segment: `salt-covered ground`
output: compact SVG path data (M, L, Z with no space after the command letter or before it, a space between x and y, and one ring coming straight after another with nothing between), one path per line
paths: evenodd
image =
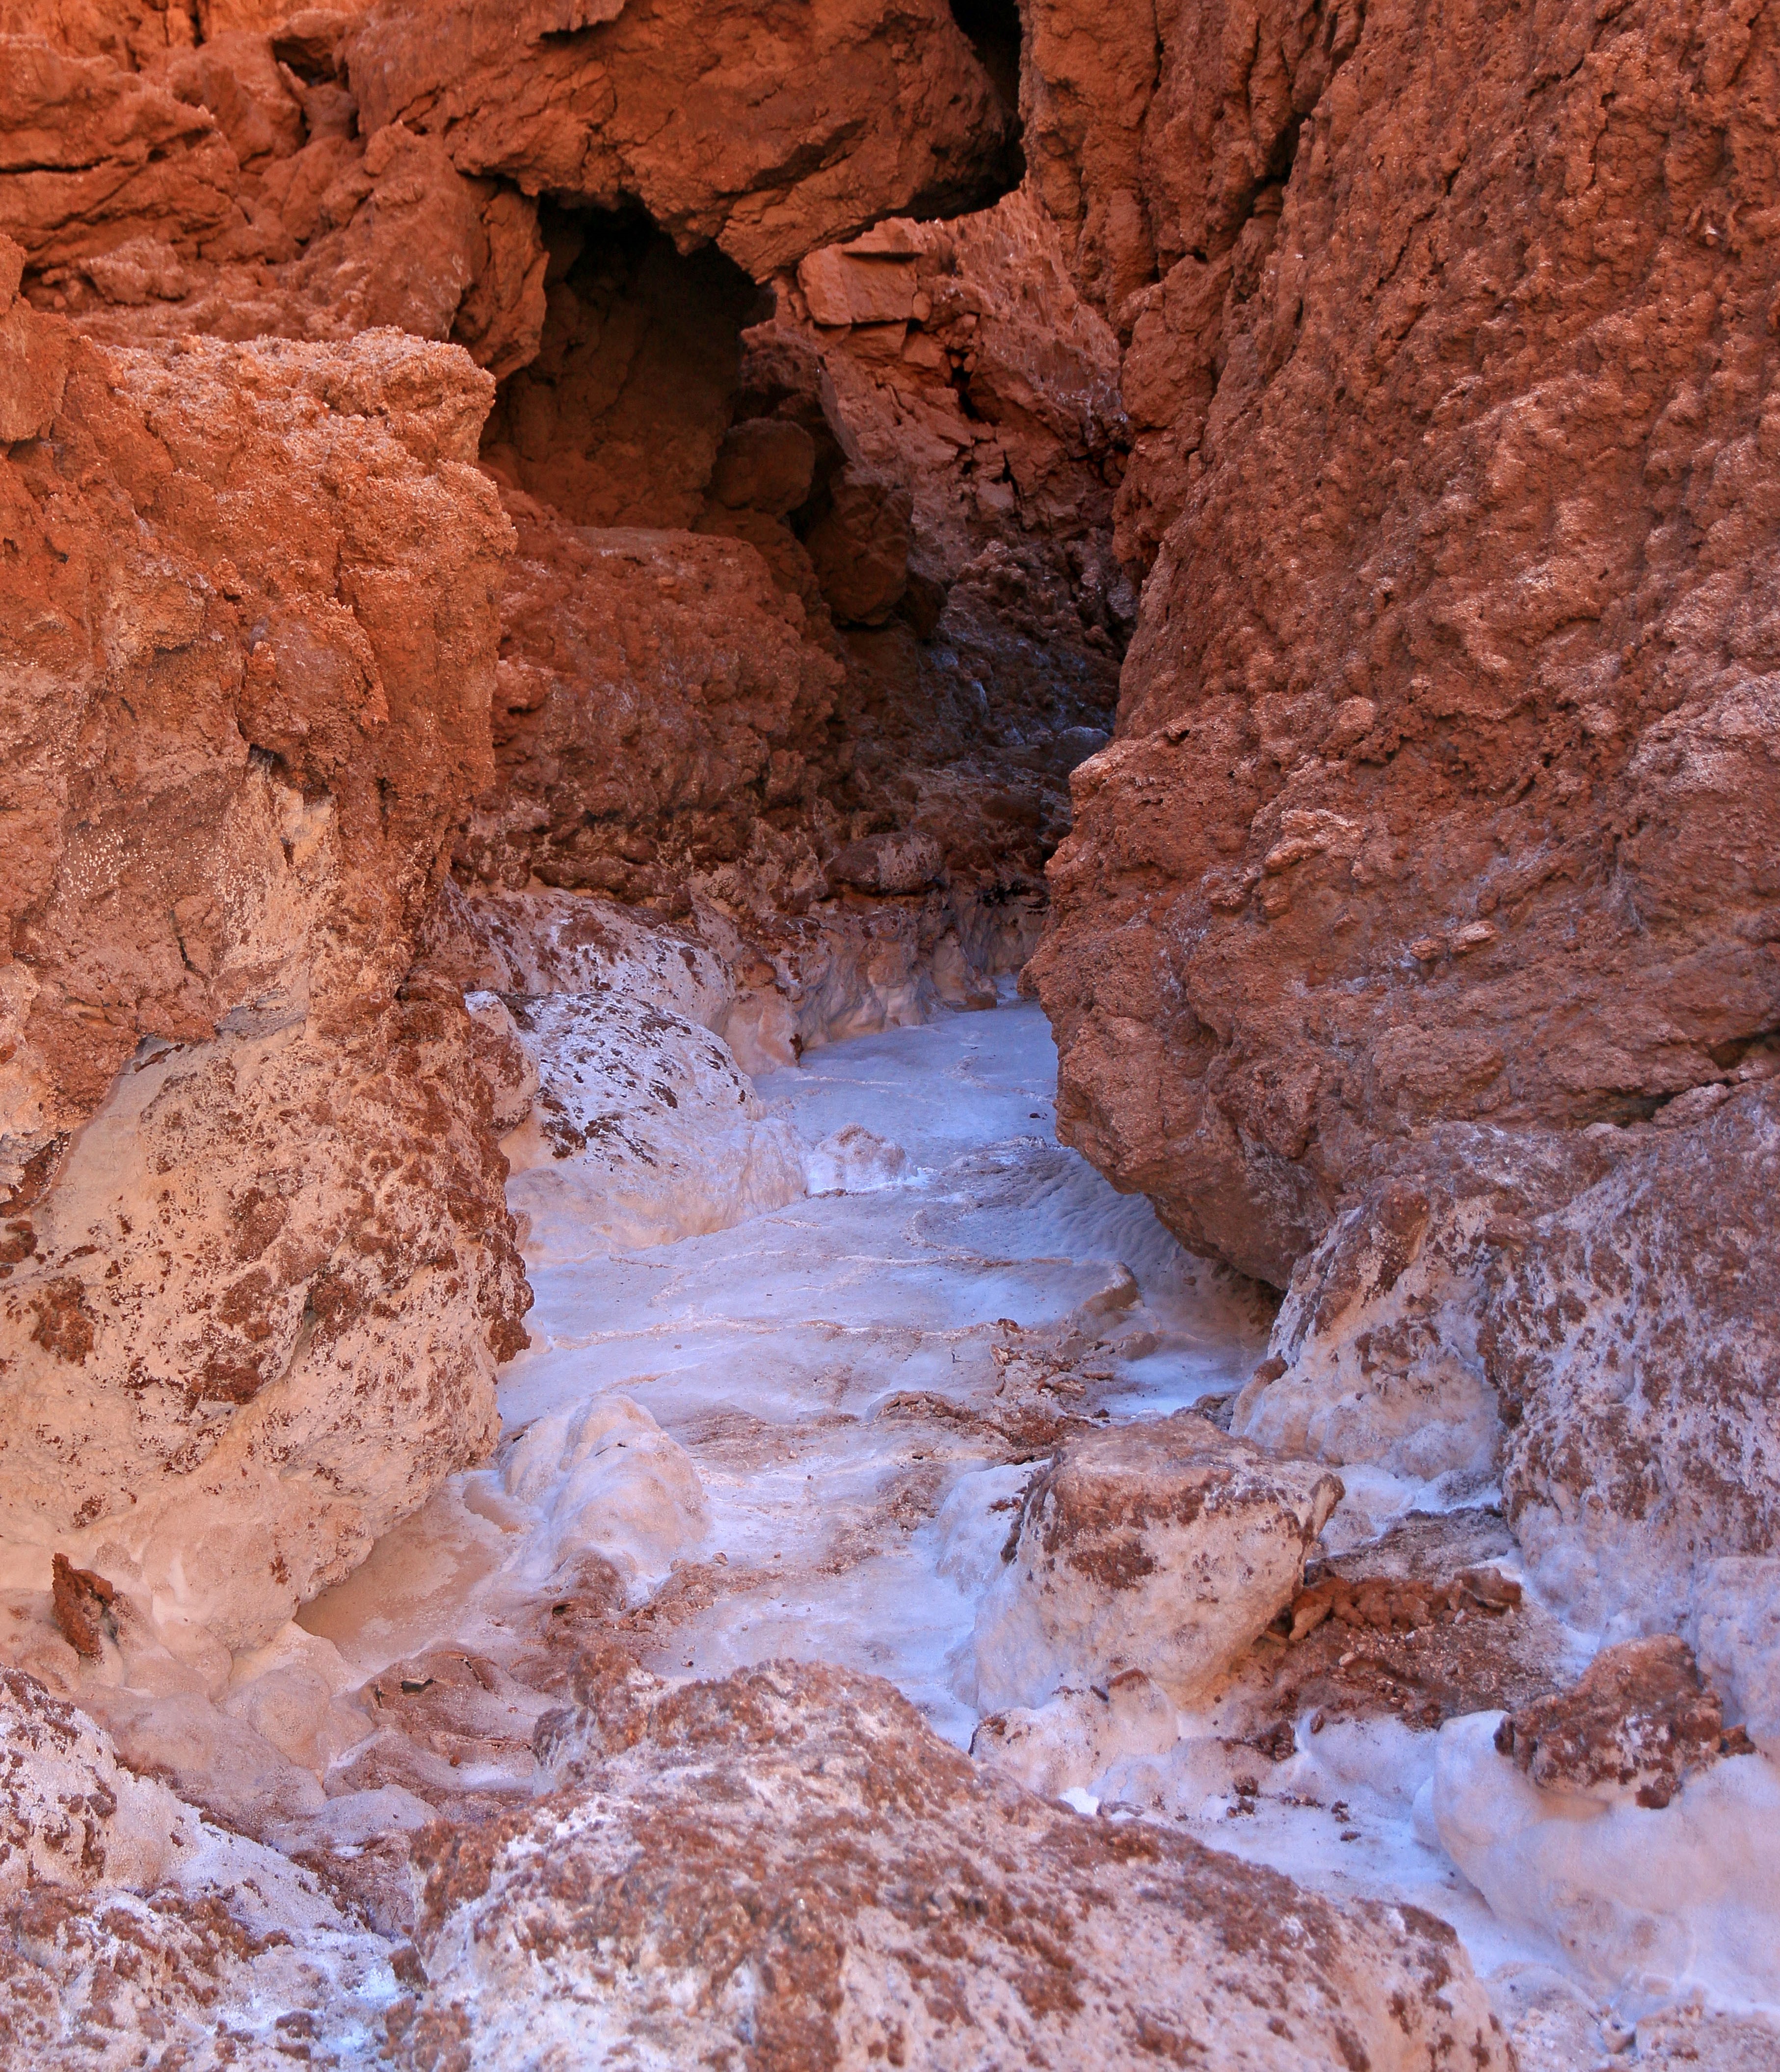
M815 1194L714 1233L564 1260L560 1235L533 1268L532 1348L505 1371L503 1448L491 1467L458 1478L302 1618L363 1677L443 1643L492 1655L586 1556L608 1561L629 1598L632 1643L660 1675L706 1678L775 1656L828 1661L890 1677L960 1746L978 1724L971 1634L1022 1490L1064 1416L1114 1420L1155 1416L1240 1389L1264 1345L1268 1311L1256 1293L1182 1253L1142 1199L1121 1197L1054 1136L1054 1049L1038 1008L1009 1000L998 1008L833 1046L757 1083L761 1100L802 1140ZM1195 1717L1171 1749L1046 1773L1087 1817L1161 1819L1338 1897L1369 1894L1416 1904L1453 1922L1531 2069L1593 2066L1638 2017L1706 1986L1734 2006L1762 1963L1715 1977L1712 1945L1735 1933L1741 1869L1713 1870L1679 1825L1646 1826L1652 1875L1682 1880L1655 1941L1589 1881L1624 1844L1599 1826L1573 1864L1504 1876L1516 1921L1498 1918L1441 1845L1433 1812L1438 1736L1390 1720L1297 1725L1296 1753L1268 1762L1239 1745L1243 1692ZM1755 1835L1774 1825L1774 1767L1757 1757L1732 1765ZM1560 1945L1544 1885L1567 1877L1593 1926ZM1554 1672L1580 1667L1592 1642L1548 1618ZM1612 1951L1616 1934L1651 1943L1633 1989Z
M505 1370L500 1400L508 1439L616 1396L639 1406L697 1463L702 1512L665 1524L672 1499L663 1494L644 1525L590 1519L585 1543L615 1558L641 1589L680 1562L721 1571L713 1601L678 1622L653 1667L705 1675L783 1654L833 1661L892 1677L952 1738L967 1743L976 1715L958 1693L956 1654L970 1634L980 1580L969 1541L990 1525L997 1552L1007 1519L988 1509L1025 1482L1001 1431L977 1426L997 1406L1007 1350L1025 1333L1106 1341L1092 1367L1120 1415L1155 1413L1240 1388L1264 1342L1266 1314L1254 1297L1182 1254L1141 1198L1122 1197L1054 1137L1054 1050L1041 1009L1018 1001L812 1051L800 1068L759 1079L760 1096L813 1147L861 1131L834 1154L851 1170L815 1173L866 1190L815 1194L716 1234L532 1268L532 1349ZM504 1464L458 1481L303 1618L365 1671L495 1619L516 1579L507 1540L526 1534L536 1564L560 1564L567 1545L517 1505ZM986 1470L981 1505L946 1501Z

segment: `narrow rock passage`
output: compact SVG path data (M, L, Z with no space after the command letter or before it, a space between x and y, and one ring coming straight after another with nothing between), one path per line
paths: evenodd
M775 1656L823 1660L891 1677L949 1737L966 1745L976 1720L964 1645L1019 1494L1063 1421L1159 1412L1240 1388L1264 1342L1267 1315L1259 1294L1181 1252L1141 1197L1122 1197L1054 1135L1054 1050L1041 1009L1010 998L997 1008L821 1049L758 1087L811 1146L831 1146L835 1188L714 1235L532 1268L532 1349L504 1371L504 1449L494 1467L458 1478L302 1619L366 1674L446 1641L499 1649L516 1598L584 1546L614 1562L634 1597L653 1586L645 1661L660 1674L711 1675ZM573 1452L572 1428L590 1410L616 1422L598 1494L564 1488L542 1451Z
M1518 1610L1405 1633L1329 1625L1300 1646L1263 1634L1179 1704L1139 1671L1080 1690L1066 1677L1034 1710L999 1710L979 1677L985 1604L1026 1526L1026 1494L1067 1443L1195 1406L1220 1423L1264 1347L1270 1308L1260 1290L1181 1251L1141 1197L1123 1196L1054 1136L1055 1051L1042 1013L1005 985L997 1008L828 1046L757 1083L760 1098L807 1148L809 1194L715 1234L578 1256L558 1216L531 1261L532 1347L505 1372L502 1442L491 1466L454 1479L301 1618L399 1712L401 1762L357 1755L351 1779L387 1811L391 1783L494 1810L535 1790L534 1729L553 1698L589 1688L577 1647L615 1632L639 1667L671 1692L774 1661L888 1677L953 1744L1106 1827L1136 1823L1204 1842L1340 1903L1406 1905L1451 1923L1526 2062L1559 2072L1584 2065L1618 2019L1606 1985L1652 1921L1673 1971L1700 1970L1681 1943L1713 1932L1739 1872L1706 1860L1770 1819L1768 1766L1737 1762L1695 1792L1700 1831L1614 1813L1572 1847L1535 1793L1521 1806L1487 1745L1497 1712L1572 1678L1597 1645L1540 1604L1494 1507L1413 1514L1379 1541L1365 1498L1331 1519L1324 1539L1350 1579L1495 1575ZM1625 1849L1656 1852L1674 1893L1657 1916L1614 1914L1613 1860ZM1222 1525L1194 1619L1239 1622L1245 1548ZM1248 1449L1250 1477L1281 1488L1317 1470ZM1552 1877L1593 1908L1587 1932L1566 1938ZM563 1668L541 1672L538 1634L560 1622ZM426 1745L451 1753L437 1776L401 1770ZM1672 2038L1646 2025L1653 2054L1692 2048L1685 2021ZM1453 1861L1471 1844L1487 1900ZM1715 2047L1743 2047L1718 2016ZM399 1708L427 1708L431 1736Z

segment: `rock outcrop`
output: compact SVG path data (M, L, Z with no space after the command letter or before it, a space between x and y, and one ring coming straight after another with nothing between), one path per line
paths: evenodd
M1036 1705L1063 1683L1100 1686L1123 1671L1141 1670L1178 1704L1196 1698L1294 1597L1302 1578L1305 1556L1342 1493L1339 1480L1309 1463L1269 1458L1189 1412L1159 1421L1073 1437L1026 1491L1006 1549L1007 1570L984 1598L974 1636L978 1700L984 1711Z
M10 1582L47 1589L51 1548L155 1600L156 1616L252 1644L492 1436L494 1363L522 1345L525 1292L500 1190L504 1175L460 999L403 993L450 833L488 770L487 722L507 530L491 486L469 465L490 384L461 352L380 333L344 347L198 342L154 352L100 349L17 301L1 321L21 350L6 363L6 630L7 956L0 1375L6 1429L0 1474Z
M534 1808L431 1840L417 1938L430 1981L401 2035L397 2062L430 2069L468 2041L489 2065L569 2062L621 2048L665 2066L722 2050L741 2065L857 2067L886 2062L963 2068L1046 2057L1123 2068L1215 2049L1260 2066L1365 2062L1382 2067L1453 2058L1506 2067L1508 2051L1449 1929L1415 1910L1334 1909L1281 1879L1152 1829L1102 1827L979 1774L883 1681L783 1663L668 1692L619 1661L590 1680L584 1707L540 1726L558 1787Z
M1780 1104L1760 1051L1717 1084L1664 1106L1651 1122L1567 1133L1451 1125L1400 1153L1390 1174L1345 1209L1297 1274L1262 1364L1233 1412L1234 1428L1255 1441L1342 1464L1359 1501L1386 1515L1433 1488L1449 1498L1500 1481L1515 1530L1545 1587L1587 1622L1683 1620L1713 1564L1766 1557L1780 1527L1772 1433L1772 1215Z
M1725 1751L1722 1704L1716 1692L1702 1681L1691 1648L1671 1635L1618 1644L1599 1655L1572 1689L1541 1698L1507 1715L1497 1731L1494 1745L1540 1788L1593 1796L1627 1793L1642 1807L1659 1809L1671 1802L1688 1774L1708 1768Z
M588 208L641 208L683 249L713 244L757 278L898 208L961 211L1002 185L1009 117L993 82L942 0L830 0L819 10L789 9L763 20L752 7L713 10L673 0L581 0L571 7L534 0L495 18L468 0L421 10L401 0L379 0L346 31L344 55L368 132L397 121L442 140L461 171L502 177Z
M15 1670L0 1671L0 1720L6 1753L0 1763L0 2046L10 2062L55 2072L116 2072L142 2062L144 2049L192 2066L278 2064L298 2047L355 2058L376 2047L384 2011L400 1993L391 1946L343 1915L315 1882L273 1851L211 1827L161 1783L133 1775L95 1724Z
M1763 135L1780 53L1767 18L1657 4L1605 18L1579 5L1502 17L1482 7L1238 14L1214 5L1173 15L1148 73L1148 41L1091 39L1072 5L1034 9L1028 151L1086 281L1128 338L1124 386L1135 443L1120 496L1121 545L1149 569L1114 745L1077 774L1077 827L1052 871L1057 923L1037 967L1063 1051L1063 1130L1122 1184L1145 1190L1185 1240L1282 1286L1379 1148L1445 1120L1563 1129L1634 1120L1720 1077L1777 1020L1773 730L1772 244L1749 228L1776 199Z

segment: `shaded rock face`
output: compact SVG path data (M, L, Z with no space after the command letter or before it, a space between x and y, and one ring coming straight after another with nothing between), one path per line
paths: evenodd
M993 972L1021 964L1036 938L1045 861L1067 822L1067 771L1104 739L1132 601L1112 560L1109 465L1120 432L1113 335L1073 294L1043 216L1019 195L945 229L896 220L842 247L824 247L776 282L779 316L752 325L758 291L716 252L682 257L639 220L547 210L549 314L539 358L504 381L482 447L522 537L508 595L495 722L497 775L457 856L466 885L596 889L677 917L714 911L738 962L775 970L776 1017L795 1022L799 1042L929 1013L933 1001L984 1005ZM847 972L845 1005L812 1008L811 963ZM932 862L886 877L861 861L885 841ZM834 278L818 323L801 283ZM879 299L852 302L861 271Z
M536 355L508 379L483 435L485 456L575 525L689 528L699 514L731 412L739 376L739 334L759 293L747 275L711 246L683 259L668 237L645 217L578 215L553 209L544 223L549 253L544 322Z
M1633 1119L1715 1077L1774 1021L1772 725L1771 246L1736 228L1773 205L1770 161L1745 146L1765 125L1778 63L1773 23L1659 6L1605 21L1579 7L1501 18L1485 10L1261 12L1251 30L1216 6L1174 16L1153 71L1085 31L1076 8L1034 8L1027 150L1088 284L1129 338L1124 386L1135 443L1120 500L1123 547L1151 571L1124 683L1118 742L1077 775L1077 828L1052 872L1058 923L1038 968L1064 1052L1065 1129L1107 1172L1152 1194L1182 1236L1281 1285L1379 1145L1453 1118L1561 1128Z
M1564 1135L1454 1126L1435 1133L1342 1213L1296 1276L1261 1366L1233 1411L1234 1428L1254 1440L1381 1474L1387 1508L1431 1482L1449 1499L1500 1481L1514 1529L1546 1587L1587 1622L1686 1618L1715 1565L1767 1556L1780 1525L1771 1443L1774 1297L1768 1262L1778 1108L1772 1083L1733 1080L1692 1112L1676 1100L1647 1124Z
M454 821L488 769L486 721L506 527L488 483L468 465L489 384L462 354L384 335L344 348L193 342L176 351L103 350L16 302L2 322L25 342L3 478L15 551L6 557L9 960L0 969L10 1030L5 1063L0 1387L8 1401L0 1497L15 1559L47 1573L51 1545L64 1545L116 1581L144 1585L175 1623L212 1624L237 1645L261 1636L491 1433L493 1363L522 1344L525 1292L500 1191L504 1174L460 1001L401 993Z
M1341 1914L1279 1877L1153 1830L1108 1832L982 1774L935 1737L893 1687L872 1678L781 1663L669 1693L618 1661L584 1684L587 1703L541 1723L540 1741L558 1787L532 1810L422 1842L428 1870L417 1934L430 1981L397 2046L397 2062L427 2068L450 2062L475 2014L477 2055L491 2064L585 2062L590 2049L623 2048L644 2064L675 2066L717 2049L750 2066L981 2066L988 2052L1131 2066L1216 2045L1260 2066L1338 2062L1407 2067L1449 2056L1488 2067L1509 2057L1449 1930L1421 1913L1359 1905Z
M804 803L813 789L802 752L821 738L843 678L837 659L804 636L805 609L778 590L758 554L744 542L677 530L610 529L570 524L549 505L515 491L506 498L519 543L505 590L504 639L492 712L496 770L458 848L458 872L468 885L522 890L531 882L672 902L689 862L709 865L747 853L762 812ZM804 844L805 890L821 886L819 862ZM798 861L787 858L780 875L795 882Z

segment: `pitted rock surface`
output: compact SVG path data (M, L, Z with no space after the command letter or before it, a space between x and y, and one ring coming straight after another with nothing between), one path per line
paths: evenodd
M1770 17L1655 2L1608 18L1578 3L1502 16L1490 7L1179 10L1161 29L1160 61L1127 80L1121 42L1088 35L1073 4L1038 9L1031 60L1049 98L1030 146L1043 188L1128 339L1124 388L1137 434L1120 498L1124 549L1149 572L1113 745L1077 773L1075 829L1051 870L1056 921L1035 970L1063 1050L1063 1132L1123 1185L1148 1191L1182 1237L1281 1286L1381 1147L1449 1119L1518 1130L1633 1120L1718 1077L1780 1010L1766 837L1780 801L1771 738L1774 560L1772 241L1739 231L1778 198L1765 129L1780 76L1780 33Z
M666 1692L613 1659L580 1712L541 1724L541 1743L560 1783L536 1807L471 1829L431 1831L418 1938L430 1980L397 2048L397 2062L430 2069L450 2062L471 2036L483 2062L568 2066L622 2048L640 2066L676 2067L712 2053L738 2067L861 2068L883 2062L1013 2070L1038 2058L1133 2068L1166 2058L1294 2068L1313 2062L1507 2066L1510 2056L1449 1930L1415 1910L1330 1906L1270 1872L1244 1867L1156 1829L1088 1822L984 1774L934 1736L890 1685L827 1668L779 1663Z

